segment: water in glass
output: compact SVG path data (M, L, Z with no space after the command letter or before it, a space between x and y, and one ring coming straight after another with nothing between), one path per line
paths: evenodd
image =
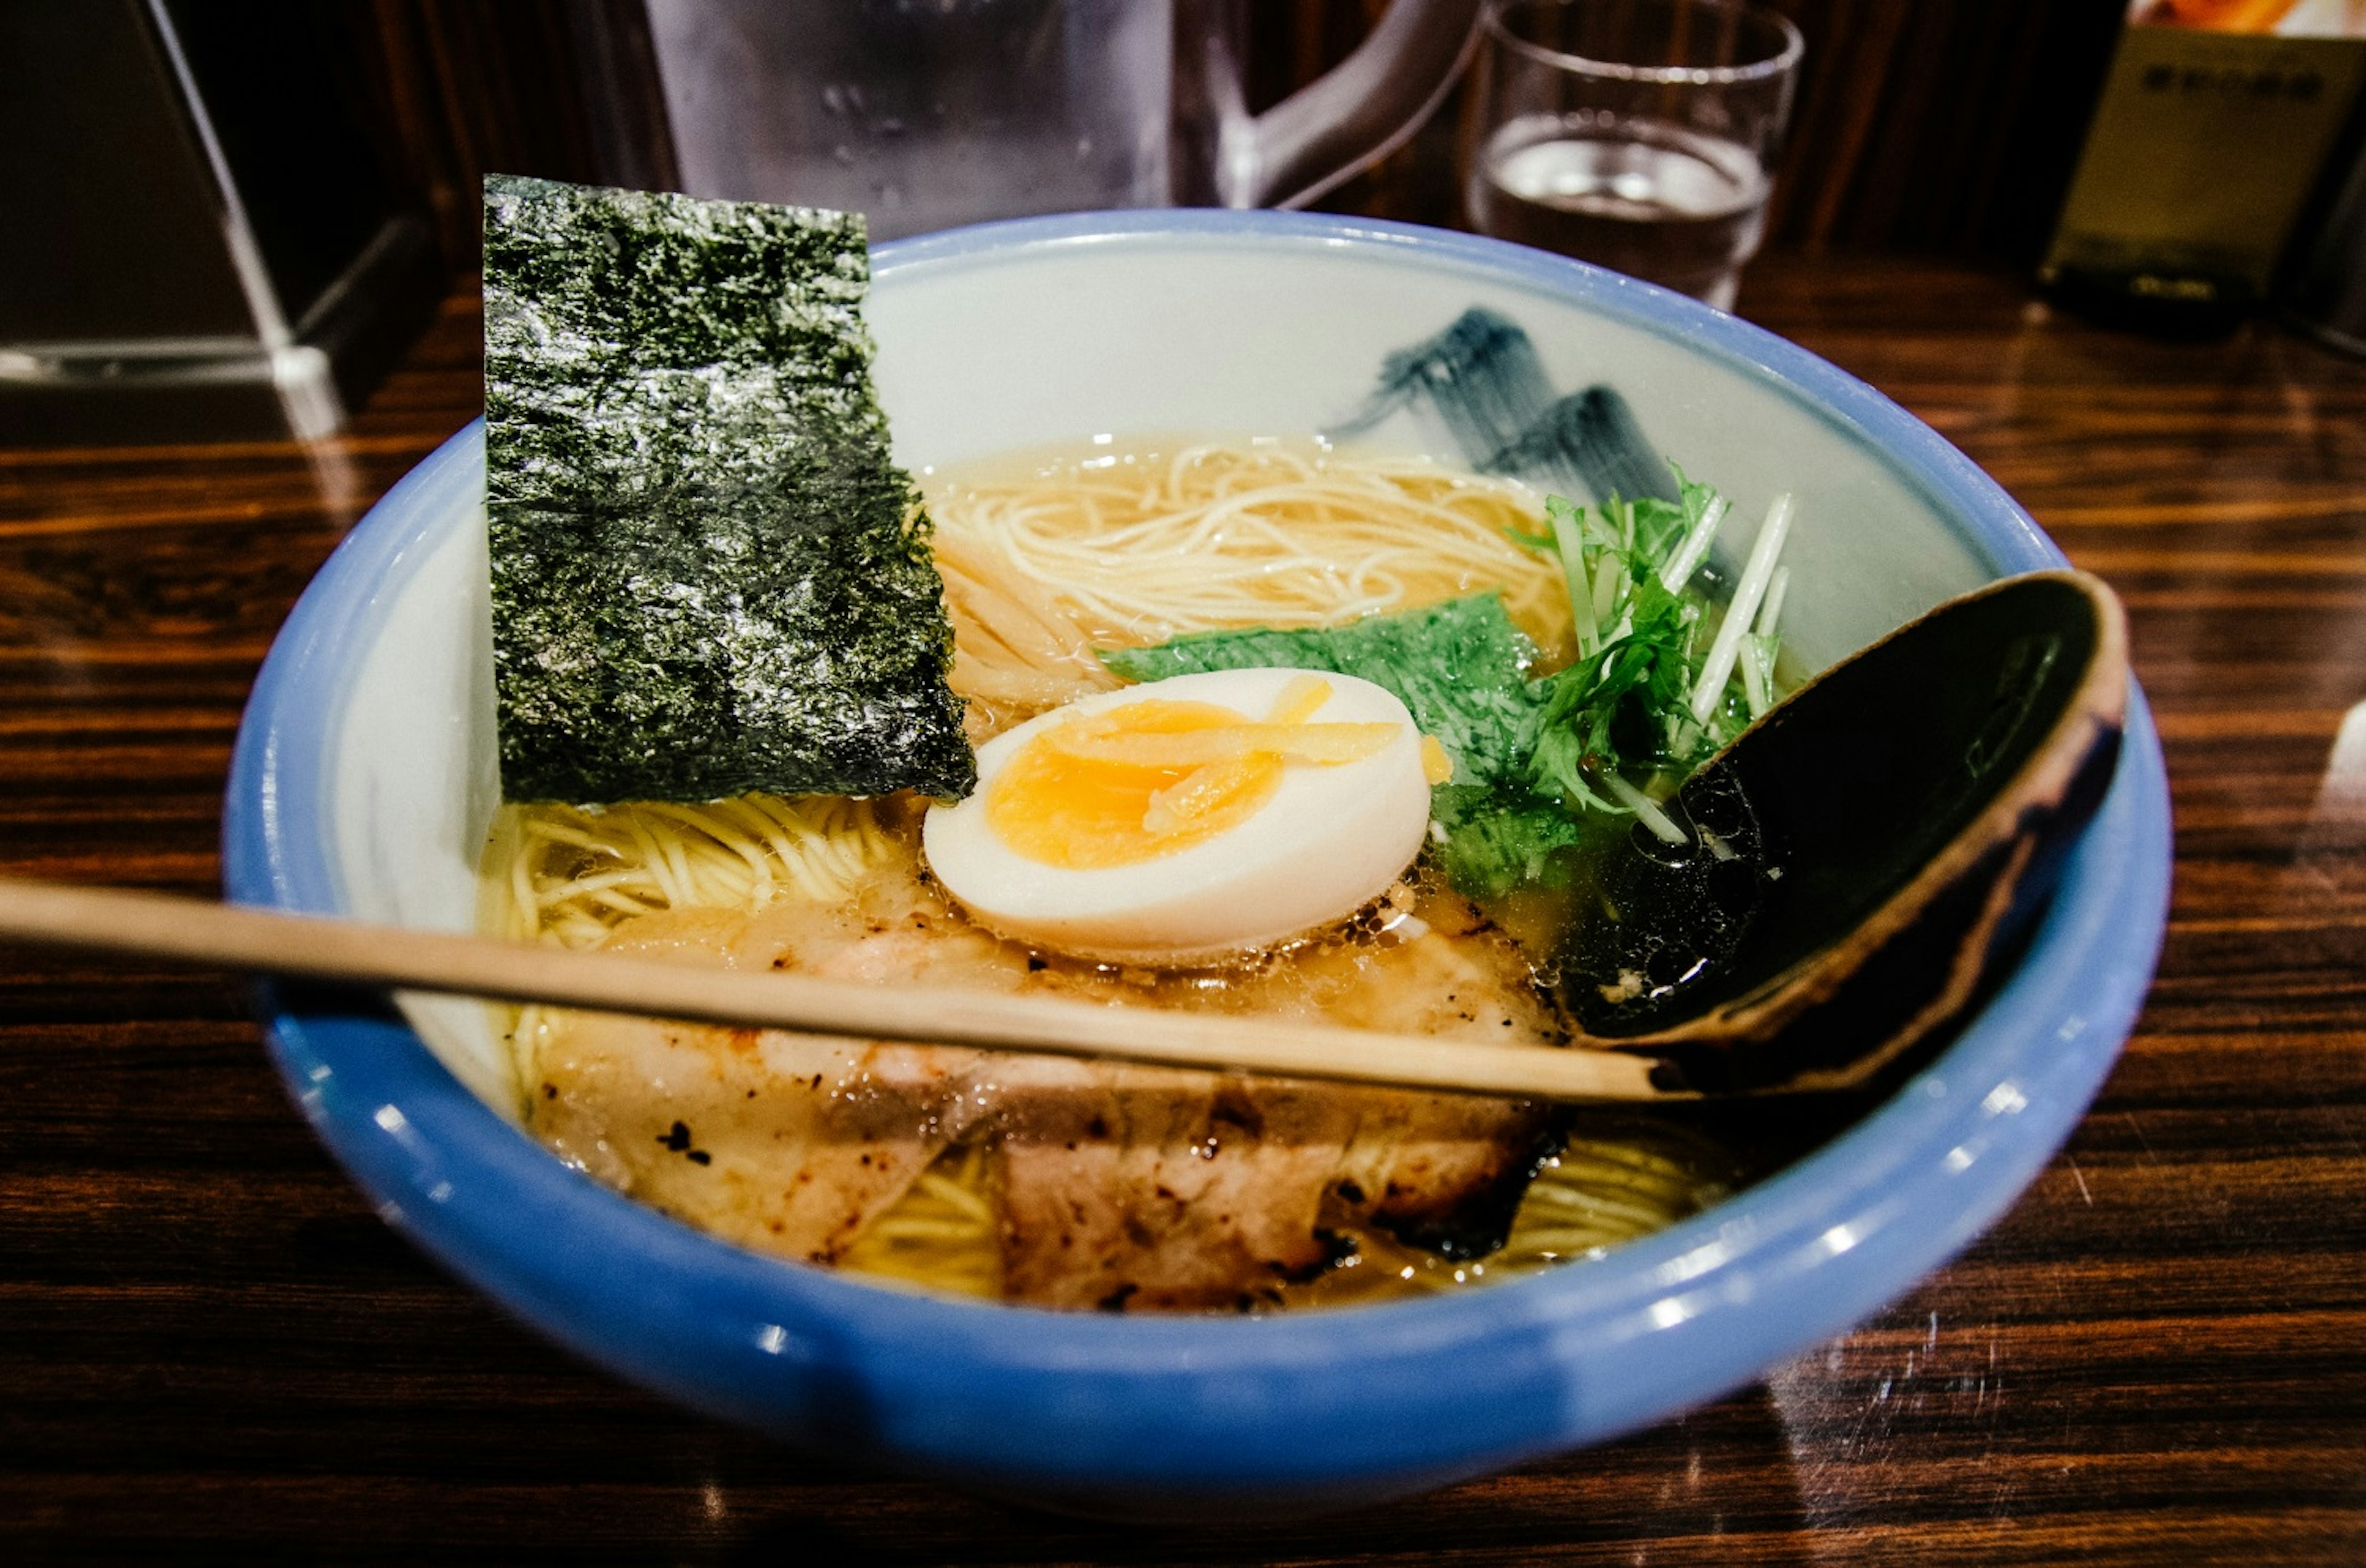
M1759 247L1770 181L1751 149L1663 122L1590 114L1528 116L1498 128L1474 168L1469 192L1471 220L1486 234L1570 254L1690 294L1721 309L1730 309L1742 265Z

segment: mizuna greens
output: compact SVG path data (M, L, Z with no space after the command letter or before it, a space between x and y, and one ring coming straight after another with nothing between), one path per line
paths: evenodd
M1679 475L1680 501L1613 499L1591 508L1555 495L1546 500L1549 534L1517 536L1518 543L1559 560L1568 588L1578 656L1562 671L1531 679L1538 654L1491 592L1369 618L1338 628L1202 632L1152 648L1104 650L1099 657L1115 671L1138 682L1214 670L1284 666L1353 674L1392 690L1454 761L1454 776L1433 792L1434 834L1446 874L1459 890L1482 898L1566 877L1566 850L1630 817L1665 839L1683 836L1656 802L1771 705L1787 571L1777 564L1793 510L1787 494L1772 506L1713 637L1696 578L1730 509L1724 497Z

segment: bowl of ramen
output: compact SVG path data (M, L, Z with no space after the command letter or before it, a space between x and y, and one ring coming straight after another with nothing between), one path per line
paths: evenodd
M585 803L524 788L506 730L563 664L515 657L526 580L498 506L489 567L485 428L461 431L375 507L308 590L265 663L242 732L227 805L227 886L235 900L715 965L1369 1027L1554 1047L1569 1034L1552 989L1557 935L1585 914L1588 834L1648 832L1671 761L1712 748L1788 687L1957 592L2063 559L2034 523L1965 457L1878 393L1798 348L1690 300L1552 255L1463 235L1313 215L1163 212L1046 217L898 242L873 254L867 312L879 406L930 520L914 550L922 611L944 615L956 737L939 785ZM2112 1062L2147 985L2165 916L2169 814L2157 739L2135 693L2116 777L2018 955L1951 1032L1870 1095L1573 1108L489 1007L265 990L269 1043L308 1117L393 1224L546 1335L639 1384L783 1438L1059 1507L1141 1517L1302 1512L1394 1496L1619 1435L1720 1395L1889 1303L2000 1216L2065 1138ZM1568 713L1569 745L1491 749L1489 715ZM625 766L663 770L702 745L610 717ZM1615 653L1656 646L1670 692L1646 672L1611 691ZM637 581L659 569L627 549L590 575Z

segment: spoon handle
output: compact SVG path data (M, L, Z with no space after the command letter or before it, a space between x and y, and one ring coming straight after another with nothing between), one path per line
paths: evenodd
M1649 1060L1600 1049L1513 1046L1155 1010L1117 1008L1062 998L854 984L791 974L710 969L484 938L268 911L167 895L0 878L0 937L37 943L133 954L220 968L744 1026L1095 1057L1167 1066L1564 1101L1644 1101L1695 1098L1653 1087Z

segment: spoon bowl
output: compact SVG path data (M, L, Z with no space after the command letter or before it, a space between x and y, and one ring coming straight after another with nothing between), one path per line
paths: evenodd
M1812 1090L1858 1086L1960 1014L2025 934L2058 881L2065 852L2101 804L2115 769L2128 691L2124 616L2110 589L2088 573L2055 570L2009 578L1945 603L1810 681L1694 773L1668 804L1687 841L1671 845L1637 828L1599 876L1603 917L1584 921L1562 958L1562 997L1592 1042L1654 1060L1651 1082L1667 1091Z

